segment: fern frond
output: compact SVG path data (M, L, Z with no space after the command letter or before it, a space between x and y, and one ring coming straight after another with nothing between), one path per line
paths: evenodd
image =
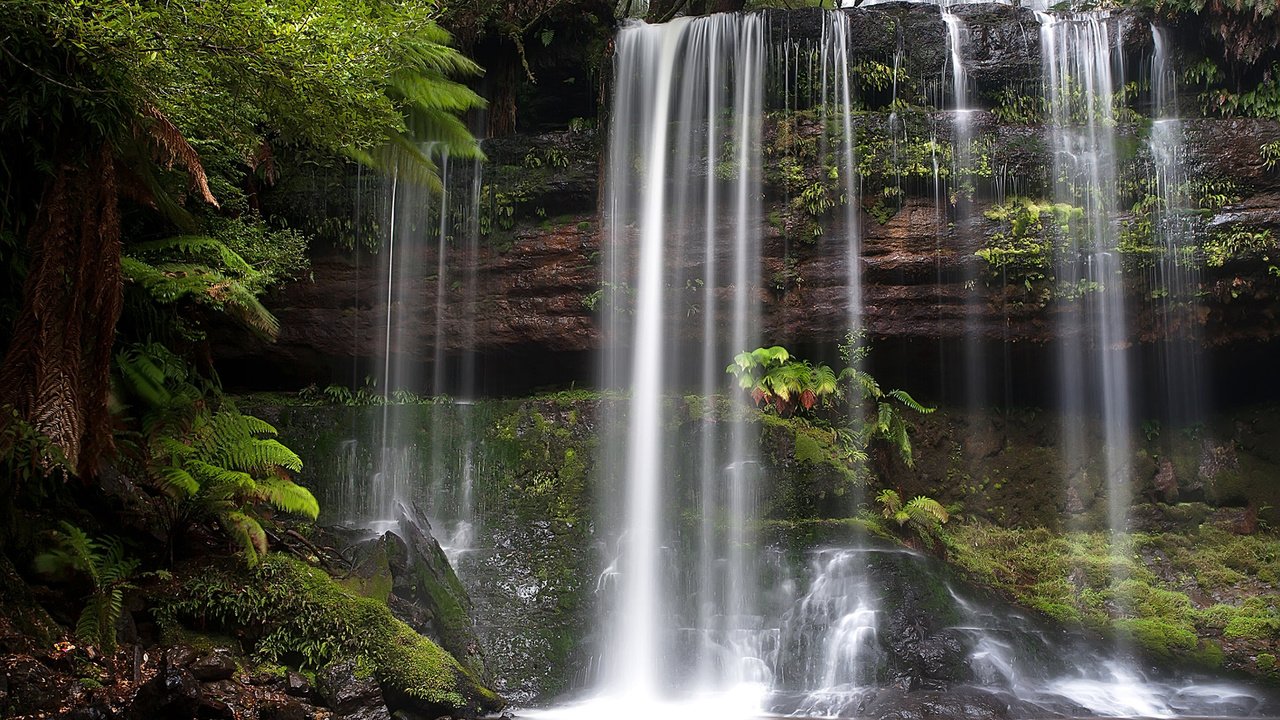
M165 263L154 265L136 258L126 256L121 259L122 274L126 280L140 286L158 303L167 304L188 300L227 312L246 326L272 339L278 335L278 321L259 301L253 287L246 285L246 279L234 277L200 264L188 263Z
M946 509L937 501L926 496L916 496L904 506L906 511L914 521L927 524L940 523L946 523L949 519L949 515Z
M821 397L831 395L840 396L840 391L838 379L833 369L829 366L825 364L821 364L813 370L813 390L817 396Z
M244 440L219 446L211 454L211 459L228 468L261 475L269 474L275 467L281 467L297 473L302 470L302 460L297 454L276 440L250 438Z
M222 515L221 520L225 530L232 539L242 550L247 563L251 566L257 565L261 558L267 551L267 540L265 532L257 520L241 511L233 510Z
M97 559L100 552L100 546L78 527L63 520L60 524L62 530L53 534L57 546L45 552L37 554L33 561L38 572L49 575L62 575L73 572L81 572L88 575L95 588L101 584Z
M888 438L893 422L895 415L893 407L886 403L882 403L877 406L876 429L875 434Z
M78 618L74 632L75 636L84 643L94 647L103 647L100 631L105 617L109 615L110 609L110 600L107 596L96 594L91 596Z
M406 38L399 47L405 53L406 65L417 68L421 71L442 75L457 76L469 75L474 76L483 75L483 69L464 55L450 46L452 40L449 33L437 25L422 28L412 37Z
M404 70L393 74L390 81L392 95L404 103L426 110L448 110L454 112L465 112L469 110L483 108L486 104L482 97L463 84L420 72Z
M162 258L169 258L176 254L185 255L202 259L215 258L226 268L245 277L250 277L260 274L237 253L221 241L213 237L202 235L183 235L163 239L131 244L128 249L130 256L147 255L156 255Z
M243 422L243 426L249 434L257 436L267 436L274 437L278 435L278 430L270 423L255 416L242 414Z
M177 461L182 458L190 456L196 451L193 447L172 436L166 435L155 438L152 442L152 457L156 459L163 459L167 458L173 461Z
M307 489L287 479L281 478L268 478L257 482L257 487L253 494L258 500L268 503L282 511L302 515L313 520L317 518L319 513L319 506L313 494Z
M887 395L897 400L909 408L921 414L929 414L935 411L936 408L928 407L924 406L918 402L908 393L900 389L896 389L890 391Z
M888 519L892 519L901 509L901 499L897 492L891 489L884 489L878 494L876 499L882 506L882 516Z
M256 487L256 483L250 474L242 471L230 469L199 460L193 460L188 463L188 467L192 476L198 480L202 491L209 491L215 488L228 488L232 493L253 492Z
M186 499L196 495L200 490L200 483L188 472L183 468L171 465L160 467L153 472L154 476L163 491L176 499Z
M851 369L850 376L856 386L860 387L863 399L878 399L882 397L883 393L877 381L868 373L855 369Z
M152 407L163 406L171 400L171 395L165 386L168 379L165 369L146 353L136 350L117 355L117 367L121 370L121 375L131 391L140 397Z

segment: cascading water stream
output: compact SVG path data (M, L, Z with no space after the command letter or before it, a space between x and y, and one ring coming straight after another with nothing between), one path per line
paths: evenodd
M962 18L944 6L940 12L948 33L949 63L954 101L951 140L952 150L951 187L953 208L952 223L956 228L966 228L973 212L976 189L972 184L973 152L973 110L971 106L969 80L964 64L969 41L969 30ZM971 417L975 417L988 400L985 373L988 359L983 352L980 319L985 310L985 299L973 289L966 294L964 314L964 340L962 352L963 374L962 399ZM962 263L962 279L966 287L975 289L980 279L976 263Z
M1118 559L1128 558L1127 512L1131 497L1130 382L1128 364L1129 331L1126 324L1123 271L1119 261L1116 213L1117 181L1113 82L1117 79L1114 21L1103 11L1062 16L1039 13L1045 84L1048 94L1053 153L1054 201L1067 206L1067 235L1056 262L1059 325L1059 388L1068 483L1086 482L1091 471L1102 473L1107 491L1107 522L1112 534L1112 555ZM1083 433L1081 420L1090 413L1101 416L1103 430L1100 449ZM1090 463L1101 456L1100 467Z
M726 389L725 358L751 347L758 320L760 137L763 57L762 23L758 16L723 16L651 26L638 24L625 27L618 38L618 104L610 150L608 291L612 308L632 299L615 291L634 290L634 316L610 319L616 352L606 358L606 384L628 390L625 431L607 432L613 440L601 456L608 475L626 478L616 582L615 631L606 650L606 689L627 697L652 703L666 697L670 655L676 651L673 623L694 639L699 689L709 689L739 682L754 673L743 631L753 624L755 581L747 555L752 543L746 524L754 512L754 450L740 421L718 422L709 408L696 468L700 479L699 537L690 546L700 559L691 582L674 574L664 560L670 543L681 541L670 519L670 476L681 463L667 451L665 395L688 379L686 367L701 369L695 386L712 396ZM697 602L692 611L671 600L687 592ZM701 307L686 311L691 293Z
M1064 638L1033 618L1012 613L991 598L974 599L957 591L934 560L848 532L839 547L811 549L802 568L756 536L756 440L723 404L726 359L756 345L761 257L761 122L765 54L762 16L724 14L657 25L627 24L616 39L614 100L609 140L603 309L606 344L602 365L604 387L625 391L622 401L602 404L600 475L613 532L606 531L607 565L594 585L604 616L597 679L586 702L544 711L546 717L741 718L770 714L849 718L900 689L901 647L931 622L969 674L955 684L1004 701L1020 715L1168 716L1185 713L1249 714L1259 699L1233 688L1146 677L1125 660L1125 648L1103 648L1083 635ZM1125 513L1130 471L1128 337L1117 251L1114 85L1120 74L1112 23L1106 14L1039 15L1053 164L1053 200L1077 208L1060 240L1056 316L1064 341L1059 366L1065 440L1072 473L1101 473L1109 490L1113 556L1127 554ZM822 126L816 156L841 176L849 329L863 329L861 201L854 124L882 118L855 119L850 16L832 11L823 14L819 46L770 37L784 76L768 76L789 110L816 110ZM955 95L952 182L974 174L969 80L965 67L967 32L961 13L944 12ZM703 395L690 409L699 437L678 439L675 395L689 388ZM948 595L951 602L922 619L903 609L904 595ZM971 407L986 398L985 378L968 374ZM1089 413L1102 418L1102 441L1083 431ZM956 215L973 212L974 196L959 192ZM966 347L966 363L978 374L982 353ZM993 178L997 194L1018 178Z
M1200 324L1196 319L1199 272L1192 255L1195 249L1194 213L1188 192L1184 130L1179 116L1177 79L1171 56L1171 43L1164 28L1152 25L1153 54L1150 74L1153 118L1148 144L1152 159L1152 195L1158 199L1151 223L1159 256L1153 268L1151 282L1160 342L1160 385L1164 392L1164 418L1171 427L1194 428L1202 422L1204 415L1203 371L1200 359Z
M474 511L470 440L461 451L446 440L448 433L435 430L453 422L466 429L472 425L469 403L475 392L474 353L477 282L475 269L479 250L478 208L482 175L479 162L461 163L431 144L421 149L439 165L439 187L414 181L412 171L392 173L383 184L383 236L376 260L378 280L377 299L382 306L372 382L382 395L370 433L344 440L338 470L348 479L341 493L325 506L327 517L378 532L395 529L403 508L416 503L427 515L439 540L452 556L470 546ZM416 356L416 324L428 310L430 297L435 298L434 367L430 380L425 379ZM453 403L421 404L414 394L426 390L436 394L456 393L463 400ZM456 369L445 350L452 336L461 336L463 349Z

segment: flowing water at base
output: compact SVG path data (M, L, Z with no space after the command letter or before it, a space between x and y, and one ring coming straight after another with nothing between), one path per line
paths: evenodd
M1278 711L1273 699L1257 690L1192 674L1161 674L1083 634L1068 632L964 585L945 564L922 554L876 543L811 551L800 558L764 549L757 572L774 579L781 590L762 612L756 647L771 647L764 681L739 684L715 690L645 696L606 691L554 708L519 711L518 716L551 720L588 718L733 720L760 717L850 718L891 716L930 705L934 717L1086 718L1095 717L1271 717ZM951 676L955 681L919 677L919 663L932 659L951 666L923 672Z

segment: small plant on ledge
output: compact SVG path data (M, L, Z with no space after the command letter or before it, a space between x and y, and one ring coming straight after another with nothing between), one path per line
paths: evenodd
M814 365L794 357L783 346L764 347L738 354L725 371L736 378L741 389L748 392L757 409L830 434L830 442L839 449L832 457L860 483L864 479L868 445L877 440L883 440L896 451L907 466L913 466L913 453L909 435L909 424L903 414L904 409L924 414L933 413L933 408L925 407L903 390L884 390L874 378L860 367L869 350L859 335L851 333L840 350L849 366L838 373L825 364Z
M950 518L949 513L939 502L926 496L917 496L904 504L896 490L884 489L877 495L876 500L881 506L881 514L885 519L895 521L899 532L908 534L908 541L915 539L934 548L943 548L943 526Z

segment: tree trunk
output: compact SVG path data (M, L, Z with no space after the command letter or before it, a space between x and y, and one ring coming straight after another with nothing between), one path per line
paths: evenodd
M0 404L12 404L23 418L61 449L70 467L81 476L92 476L102 455L113 447L108 404L111 356L122 303L121 240L115 160L106 145L85 166L61 163L43 196L39 212L28 234L32 264L24 283L23 301L8 350L0 367Z
M507 137L516 133L517 109L517 90L519 67L518 51L514 47L508 52L504 52L497 58L496 67L489 67L493 80L489 109L488 137L493 138ZM505 42L501 49L507 50Z
M744 8L745 4L745 0L712 0L710 13L733 12L741 12Z

